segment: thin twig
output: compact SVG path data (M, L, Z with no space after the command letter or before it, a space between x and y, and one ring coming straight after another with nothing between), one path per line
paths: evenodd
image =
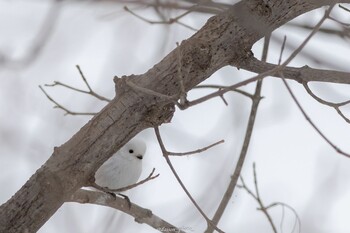
M268 220L272 228L274 233L277 233L277 230L275 225L273 222L272 218L268 212L267 209L263 203L260 196L258 187L258 183L257 179L255 163L253 163L253 173L254 177L255 195L254 192L251 190L250 190L244 181L245 180L241 177L240 177L242 184L237 187L242 188L248 192L258 203L260 207L259 206L258 210L262 211Z
M281 48L278 62L278 65L282 64L281 63L282 58L284 49L286 44L287 37L285 35L284 37Z
M105 97L100 95L93 91L83 73L79 65L76 65L81 77L83 80L89 91L87 91L73 87L69 85L62 83L58 81L54 81L54 83L52 84L45 84L45 86L50 87L58 86L62 86L75 91L86 94L90 95L98 99L103 101L110 102L111 100Z
M154 21L144 18L144 17L137 14L131 10L126 6L124 6L124 10L141 20L150 24L171 24L176 23L189 29L193 31L198 31L198 29L196 29L190 26L179 21L179 19L180 19L192 12L191 6L186 12L185 12L174 18L170 18L167 20L158 21Z
M207 222L207 224L211 225L214 229L221 233L223 233L224 232L214 225L204 212L199 206L187 189L181 180L175 169L172 164L169 157L169 153L166 149L162 140L159 130L158 126L157 126L154 128L157 139L163 155L168 165L175 177L178 182L188 197L196 208L204 218Z
M350 26L350 24L348 23L341 22L340 20L339 20L331 16L328 16L329 19L334 21L341 25L342 26L343 26L341 33L337 33L342 37L345 37L347 33L345 32L348 31L348 28L345 28ZM332 32L336 31L335 32L338 30L334 29L336 30L332 29L334 30L330 29L326 30L321 29L320 31L330 31L328 32L334 31Z
M350 32L349 28L350 24L342 22L339 20L331 16L328 16L329 19L334 21L341 25L341 28L321 28L320 27L319 32L330 35L338 36L342 38L349 38L350 36ZM308 30L311 30L315 27L309 25L294 23L289 23L286 25L291 26L301 28Z
M344 10L348 12L350 12L350 10L342 5L339 4L339 7Z
M348 123L350 123L350 119L344 115L340 108L340 107L344 106L348 104L350 104L350 100L345 101L343 102L335 103L327 101L321 98L314 94L310 88L309 87L307 82L303 82L303 85L308 94L321 104L326 105L335 109L340 116Z
M107 98L97 94L98 93L94 92L87 81L87 80L84 75L79 65L76 65L77 68L84 82L88 88L89 90L89 94L90 94L99 99L103 101L110 102L111 100Z
M102 187L96 184L97 183L92 183L91 186L99 190L109 193L116 193L123 192L130 189L134 188L158 177L159 175L160 174L154 175L155 169L154 167L152 171L149 175L149 176L142 180L134 184L126 186L121 188L115 189L111 189L106 187Z
M202 85L198 85L192 89L198 89L207 88L220 89L218 90L225 88L229 87L228 86L218 85L210 85L200 84ZM253 97L253 95L245 91L238 89L233 89L235 90L231 90L233 91L243 95L252 99Z
M209 0L181 0L183 1L191 3L196 4L195 6L211 7L214 8L218 9L222 11L227 10L228 8L232 6L232 4L226 3L220 3L215 1Z
M298 48L293 51L293 52L288 58L281 66L284 67L292 61L296 56L305 46L313 36L317 33L321 26L324 22L329 16L337 1L335 0L332 2L335 2L334 3L330 5L328 9L326 10L324 15L321 19L315 26L314 28L309 35L302 43Z
M299 216L295 209L287 204L280 202L275 202L265 207L266 210L270 208L276 207L277 206L281 206L282 208L286 207L288 209L292 211L295 216L295 222L293 228L291 232L294 232L296 228L297 224L298 226L299 231L297 232L301 232L301 221ZM282 233L282 228L281 231ZM282 222L281 223L282 225Z
M134 1L130 2L129 0L125 1L121 1L119 0L119 2L123 2L129 4L133 3L136 4L143 6L158 8L176 10L190 10L191 8L192 12L194 12L212 14L217 15L232 6L229 4L213 2L207 2L199 4L194 3L196 2L190 2L196 5L180 4L182 2L178 1L158 1L152 2L138 1Z
M234 91L238 88L265 78L266 77L274 74L283 68L275 66L275 68L259 74L253 77L240 82L227 87L222 88L217 91L207 95L199 98L195 100L190 101L179 109L183 110L193 106L200 104L209 100L213 98L219 97L230 91Z
M77 112L71 111L66 108L57 102L51 97L48 95L41 85L39 85L39 87L41 90L49 100L55 104L54 108L58 108L63 110L64 112L65 110L65 114L63 115L95 115L98 113L84 112Z
M119 210L133 217L136 222L146 224L155 229L162 232L173 232L186 233L179 228L169 223L158 216L153 214L151 210L143 208L139 206L134 203L129 202L125 199L117 196L113 196L106 193L87 190L79 189L66 201L69 202L74 202L84 204L88 203L93 204L109 207Z
M220 141L214 143L208 146L195 150L188 152L179 153L177 152L172 152L168 151L168 155L171 156L183 156L195 154L203 152L219 144L224 143L224 140L220 140Z

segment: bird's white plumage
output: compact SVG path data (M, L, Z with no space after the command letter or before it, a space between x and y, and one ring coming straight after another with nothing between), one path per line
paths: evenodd
M113 155L104 163L101 166L95 173L95 183L99 186L104 188L113 189L119 189L136 183L141 175L142 169L142 160L144 155L146 151L146 146L144 142L140 140L136 139L132 139Z

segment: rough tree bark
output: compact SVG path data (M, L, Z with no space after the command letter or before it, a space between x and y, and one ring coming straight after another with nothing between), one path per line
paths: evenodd
M71 195L81 187L88 184L89 179L96 169L116 151L135 135L144 129L170 121L174 111L174 101L180 96L181 90L179 79L178 58L181 53L181 74L185 91L188 91L222 67L228 65L249 67L249 61L253 61L250 49L255 42L283 24L304 13L322 6L333 4L332 0L289 0L285 1L275 0L245 0L236 4L226 11L209 19L202 29L189 38L157 64L144 74L124 76L120 79L115 78L116 88L116 97L83 127L68 141L64 144L55 148L52 155L47 161L26 183L14 196L0 207L0 232L35 232L44 224ZM142 91L142 87L167 96L153 95L150 91ZM130 82L140 87L136 89ZM340 2L349 3L350 0L345 0Z

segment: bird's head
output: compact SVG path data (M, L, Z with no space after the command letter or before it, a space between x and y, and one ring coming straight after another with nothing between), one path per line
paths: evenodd
M135 158L139 160L142 160L146 152L146 145L143 140L137 139L131 139L128 143L124 145L125 146L121 149L124 153L123 154L130 158L131 155L131 158Z

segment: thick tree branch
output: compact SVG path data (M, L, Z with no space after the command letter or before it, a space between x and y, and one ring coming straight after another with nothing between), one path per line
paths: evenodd
M0 232L36 232L60 207L64 201L84 185L99 166L136 134L146 128L157 126L170 121L174 111L173 101L134 90L127 85L126 80L131 81L138 86L167 96L180 95L177 61L178 48L182 52L182 70L188 70L187 75L182 77L185 91L188 91L209 77L220 68L229 64L239 67L251 56L250 49L254 43L275 29L301 14L333 2L329 0L292 0L288 1L270 0L268 6L260 0L246 0L238 3L227 10L210 18L202 28L190 38L185 41L161 61L144 74L125 76L120 79L115 79L117 96L109 103L68 141L59 147L55 148L53 154L47 161L26 183L14 196L0 207ZM350 0L344 0L347 4Z

